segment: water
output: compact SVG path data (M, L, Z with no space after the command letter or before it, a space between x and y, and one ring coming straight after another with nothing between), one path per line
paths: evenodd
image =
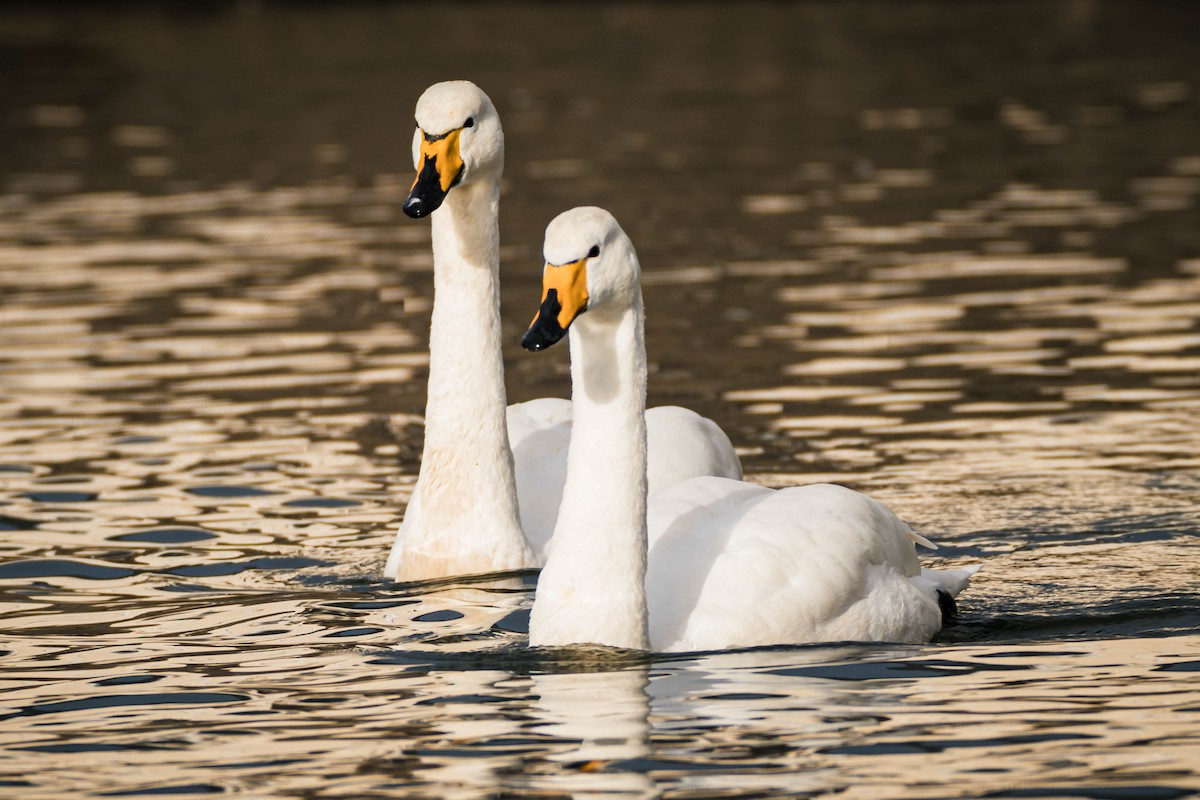
M0 387L0 786L13 798L235 794L251 797L1011 797L1178 798L1200 791L1200 603L1195 565L1200 471L1200 57L1194 4L1062 3L527 6L359 6L9 7L0 13ZM830 479L869 491L942 545L929 564L985 563L951 626L931 646L833 645L639 660L592 654L547 661L522 647L533 577L409 587L378 578L419 464L432 269L427 225L402 218L413 102L429 82L467 76L493 95L507 130L503 295L510 400L567 393L565 349L530 356L515 345L538 300L540 232L554 213L583 202L608 206L637 243L645 271L652 403L684 403L718 420L739 448L751 479L771 486Z

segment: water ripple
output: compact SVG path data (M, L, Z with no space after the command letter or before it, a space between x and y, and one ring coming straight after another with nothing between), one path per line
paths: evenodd
M0 784L24 798L237 794L271 797L1035 797L1172 798L1196 794L1200 588L1194 568L1200 474L1200 246L1193 217L1200 189L1194 15L1170 4L1073 3L952 6L917 2L874 7L796 5L443 8L437 23L455 37L399 36L429 26L420 8L241 5L207 14L5 9L0 66L10 88L0 178L0 612ZM682 403L718 420L741 452L750 479L771 487L830 480L871 491L941 547L921 557L931 566L984 562L955 620L929 647L841 644L655 657L598 651L538 652L525 647L532 575L406 585L381 579L383 561L415 481L421 443L433 274L428 226L404 219L412 102L429 76L413 79L412 63L453 63L486 85L504 116L508 151L502 232L502 314L510 401L567 392L564 352L528 358L515 347L538 294L538 242L549 217L582 199L614 208L639 248L644 271L651 403ZM512 62L494 33L517 28L539 46ZM581 58L562 32L589 29L595 57Z

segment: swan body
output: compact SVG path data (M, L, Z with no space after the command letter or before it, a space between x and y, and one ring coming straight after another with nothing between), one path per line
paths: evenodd
M646 583L650 640L657 651L710 650L778 643L854 641L927 642L942 628L938 589L957 596L972 571L921 571L914 544L928 544L879 501L838 485L820 484L773 490L730 479L701 477L678 484L657 495L649 502L650 553Z
M921 570L914 545L934 546L913 532L882 503L841 486L823 484L775 490L724 477L692 477L648 495L646 434L643 414L646 378L639 266L631 243L607 211L581 207L558 216L546 230L543 308L522 343L536 351L569 334L575 424L569 447L563 502L531 614L530 641L533 645L595 644L660 651L684 651L842 640L926 642L942 627L939 591L954 597L975 570Z
M508 406L507 413L509 439L514 457L521 523L526 536L542 564L557 519L567 472L566 463L572 427L572 403L561 398L541 398ZM676 406L661 406L645 410L648 441L648 493L653 494L683 480L704 475L741 477L741 465L726 435L713 421L688 409Z
M414 218L430 216L434 262L434 302L430 332L430 360L424 446L418 480L384 570L387 578L410 581L541 567L559 508L572 417L571 402L551 397L506 407L498 291L499 253L498 212L505 139L491 99L470 81L453 81L431 85L417 103L413 155L418 174L403 211ZM654 449L652 471L655 488L698 475L741 476L741 465L726 435L712 422L685 409L669 407L649 411Z

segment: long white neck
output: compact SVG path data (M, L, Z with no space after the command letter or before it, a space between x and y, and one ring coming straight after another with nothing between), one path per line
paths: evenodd
M530 623L530 643L538 647L587 643L634 649L648 649L646 597L644 588L647 542L646 524L647 464L645 417L646 371L641 294L637 290L634 304L610 314L598 310L582 313L569 330L571 361L573 416L566 484L547 563L540 576Z
M434 259L434 300L430 336L430 359L424 445L418 483L386 573L403 581L520 569L536 566L536 559L521 530L511 453L508 440L498 292L499 244L498 223L499 181L479 181L453 189L431 219Z

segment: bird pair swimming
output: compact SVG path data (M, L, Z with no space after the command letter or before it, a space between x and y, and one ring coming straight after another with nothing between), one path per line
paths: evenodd
M430 366L425 445L417 484L386 567L386 576L408 581L542 567L529 628L533 645L595 644L643 650L679 651L840 640L927 642L941 626L940 596L956 596L974 570L921 570L913 544L929 545L879 502L840 486L814 485L775 491L741 481L741 466L727 436L711 421L678 406L646 409L646 367L640 268L633 244L608 212L590 206L561 213L546 229L541 307L521 344L534 352L569 337L573 400L542 399L507 407L500 347L498 213L504 146L499 118L487 95L467 81L430 86L417 103L413 154L418 176L403 210L414 218L432 215L435 296L430 335Z

